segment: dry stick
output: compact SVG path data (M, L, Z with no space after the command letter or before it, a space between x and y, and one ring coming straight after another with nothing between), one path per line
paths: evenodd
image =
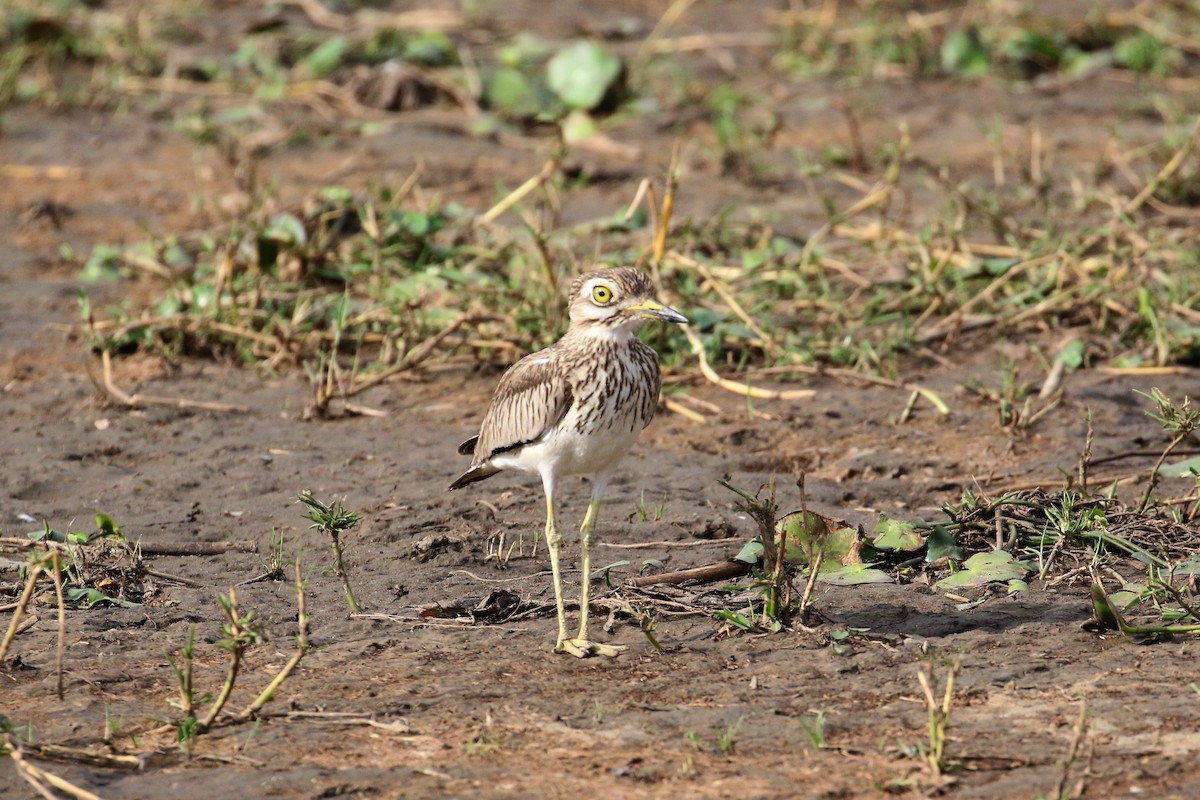
M90 751L60 745L25 743L23 747L24 754L35 759L116 769L139 769L143 759L137 756L102 753L94 753Z
M673 0L656 23L648 36L643 40L631 61L631 71L635 72L640 69L649 58L658 41L662 39L665 31L682 17L682 16L697 0Z
M467 312L461 315L453 321L446 328L431 336L411 350L399 363L358 383L352 377L350 386L341 388L339 395L343 400L361 393L399 374L410 371L421 363L449 336L453 334L466 324L487 321L495 318L488 315L482 315ZM386 412L351 403L344 403L345 410L359 415L380 417L387 416ZM329 373L331 388L332 382L332 373L337 367L332 361ZM332 398L332 388L325 389Z
M635 193L634 197L623 216L623 221L628 222L632 220L638 208L645 199L647 193L651 187L651 179L648 177L644 177L639 184L638 188Z
M195 588L204 588L208 585L191 579L147 568L143 566L142 568L146 575L179 584Z
M478 218L481 223L490 224L546 182L558 170L559 162L557 158L551 158L545 162L540 172L526 181L515 189L507 196Z
M60 165L54 165L36 166L20 164L0 164L0 177L22 180L80 180L83 176L83 170L79 167Z
M28 539L16 537L0 537L0 547L11 547L20 550L38 549L53 550L60 552L67 552L79 546L64 543L48 541L35 541Z
M1062 769L1059 779L1056 784L1052 797L1060 798L1067 797L1066 789L1070 776L1072 765L1078 755L1086 734L1087 706L1086 698L1081 698L1080 713L1073 730L1068 752L1062 763Z
M1123 212L1128 215L1141 207L1160 186L1166 180L1176 173L1190 155L1195 146L1197 138L1200 133L1200 117L1194 123L1183 145L1178 149L1150 182L1133 198L1124 206Z
M208 82L178 78L163 78L141 77L125 74L119 80L114 87L116 90L127 93L148 93L155 92L162 93L185 94L212 97L227 97L235 94L235 90L230 86Z
M673 213L675 195L678 185L678 164L680 156L680 142L677 138L673 144L671 160L668 167L662 207L657 222L652 254L652 263L655 270L659 267L666 251L666 242Z
M747 313L727 286L715 276L703 263L672 250L667 254L673 259L695 270L716 292L742 322L756 335L762 340L765 350L772 355L778 354L780 349L778 345Z
M680 415L691 421L702 425L707 423L707 418L702 414L684 406L668 398L663 397L662 401L667 410Z
M39 564L35 564L30 571L25 588L19 600L3 640L0 644L0 666L4 663L7 653L18 630L18 626L32 596L36 582L44 568Z
M417 9L401 12L388 12L365 9L350 15L343 15L330 12L317 0L287 0L291 4L299 7L314 25L341 32L348 32L357 28L369 31L386 28L409 32L446 31L461 27L464 23L464 16L457 11L436 9Z
M902 425L909 419L916 406L917 401L920 397L920 393L914 390L911 393L905 406L897 419L897 424Z
M1147 366L1145 367L1098 367L1093 370L1103 375L1118 376L1157 376L1186 374L1191 368L1179 366Z
M1084 447L1080 457L1078 476L1081 492L1086 495L1087 491L1089 471L1094 464L1102 462L1093 459L1092 451L1094 439L1094 425L1090 406L1085 413L1086 430Z
M350 387L343 396L349 397L373 387L402 372L410 370L421 363L448 337L456 332L465 325L492 320L493 316L470 313L463 313L442 330L426 339L414 348L403 358L401 363Z
M103 388L109 396L120 404L130 408L134 408L149 405L158 405L221 412L249 412L249 407L233 404L189 400L184 398L171 398L139 394L130 395L116 386L113 380L110 350L105 348L101 353L103 372Z
M240 552L258 552L258 547L257 543L245 541L223 542L188 542L151 544L143 543L139 545L142 555L170 556L217 555L231 551Z
M830 233L840 232L844 225L842 221L849 219L864 211L881 204L886 207L898 185L902 163L911 143L907 126L902 123L900 131L901 137L892 160L889 165L883 182L875 184L870 192L822 225L806 242L801 255L800 264L805 265L811 263L816 246Z
M118 339L123 338L133 331L141 329L174 328L193 333L212 331L251 341L259 345L276 349L281 345L279 339L250 329L216 321L207 317L189 314L175 314L143 318L131 322L121 323L115 320L100 320L88 323L93 331L112 330L111 338Z
M1057 258L1059 254L1055 253L1027 260L1015 265L993 280L982 290L974 295L945 317L927 330L919 332L916 337L918 341L927 342L941 338L957 327L969 312L978 305L991 298L1001 287L1034 268L1050 262Z
M770 531L764 530L764 536L769 535L774 541L776 530L779 534L778 540L774 542L775 548L775 557L770 579L771 587L776 602L774 622L784 622L788 614L788 608L793 587L791 579L787 574L785 557L787 544L787 532L785 528L778 525L776 514L778 507L776 503L776 487L773 475L770 481L769 507L773 512L768 520ZM803 472L797 482L801 492L802 510L806 518L807 511L803 485Z
M805 587L801 595L799 611L801 624L807 626L809 612L811 608L811 600L826 551L818 549L810 565L810 573L806 581Z
M47 800L57 800L58 795L46 788L45 783L79 800L104 800L98 796L34 765L25 759L25 751L19 739L14 734L5 734L5 743L18 774Z
M296 650L290 659L271 682L247 708L233 718L233 722L243 722L255 716L273 697L275 693L297 667L306 654L309 648L308 630L309 618L305 609L304 589L300 566L298 561L295 565L296 575L296 587L298 607L298 629Z
M627 586L642 587L661 584L678 585L688 582L692 582L700 584L732 579L749 574L751 565L740 561L727 561L710 565L678 571L638 577L625 582Z
M709 540L678 542L667 541L627 543L597 542L597 546L619 549L630 550L642 549L703 547L724 544L724 540L714 539Z
M56 653L56 692L59 700L64 699L64 670L63 666L64 656L66 625L63 579L59 550L52 551L50 556L54 569L53 573L55 584L58 618L58 637Z
M810 573L800 601L799 611L802 624L807 624L809 608L811 603L811 597L824 558L825 550L823 543L816 553L810 566ZM809 516L805 475L802 471L795 482L800 494L802 525L806 527ZM779 555L779 563L781 568L784 560L784 541L781 535L781 541ZM781 534L785 536L786 532L781 529Z
M1192 436L1192 432L1188 431L1177 435L1159 457L1152 468L1148 477L1149 483L1136 512L1142 514L1149 505L1151 498L1159 480L1159 471L1167 458L1178 445Z
M680 394L678 397L681 402L697 408L705 412L718 415L722 412L722 408L718 405L709 401L687 394Z
M685 334L698 360L698 365L704 377L710 382L725 390L748 398L771 400L800 400L811 399L817 393L812 390L768 390L740 383L724 378L717 374L709 364L702 344L689 323L680 326Z

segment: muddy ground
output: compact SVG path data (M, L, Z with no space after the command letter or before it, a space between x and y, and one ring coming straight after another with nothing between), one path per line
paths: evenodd
M303 376L268 377L207 361L135 357L116 363L115 382L130 392L248 406L243 413L116 405L93 383L100 366L78 335L77 266L60 261L61 243L84 255L94 246L186 230L238 189L226 163L178 134L163 114L13 106L4 111L0 164L75 167L65 175L0 177L0 534L17 537L41 525L90 531L95 513L107 513L142 543L250 541L259 552L147 558L150 567L196 584L157 579L153 604L68 612L65 699L55 698L55 613L45 606L14 644L15 668L0 675L0 711L39 742L101 749L107 719L121 752L148 753L143 771L45 763L45 767L105 798L212 797L864 797L942 792L956 797L1035 798L1087 779L1083 797L1192 798L1200 774L1195 649L1185 640L1145 647L1080 629L1092 614L1084 580L994 597L969 610L924 584L817 588L817 605L830 621L809 632L731 636L711 617L659 610L656 651L636 623L618 615L602 639L629 646L620 658L580 660L551 654L555 622L546 612L495 625L417 616L424 608L474 603L501 587L533 605L553 601L545 549L532 556L527 540L542 524L541 491L532 480L507 474L450 495L444 489L464 466L454 447L475 430L498 374L488 369L431 370L382 386L360 400L387 416L302 421L310 390ZM1088 369L1067 376L1064 402L1025 431L1001 428L994 404L962 390L968 381L997 387L1006 358L1032 364L1066 334L1053 331L1011 342L986 333L905 368L951 403L948 418L925 406L897 426L907 390L813 378L813 401L747 403L685 371L671 377L717 408L704 426L663 411L637 445L604 508L596 563L633 562L613 573L618 581L649 558L676 569L728 559L755 530L717 479L752 487L777 476L784 509L800 505L791 477L804 471L810 508L871 527L880 515L932 521L968 487L994 495L1018 485L1058 486L1083 449L1085 408L1095 415L1095 455L1166 446L1135 388L1181 396L1195 390L1195 371L1136 379ZM730 51L740 73L775 97L784 124L769 155L778 171L767 187L723 172L701 145L690 154L680 213L701 218L732 202L773 216L794 234L819 226L824 213L785 148L835 143L845 135L837 103L856 104L868 143L883 143L906 121L915 155L945 164L955 176L991 175L991 144L981 140L979 117L996 118L1017 152L1033 124L1050 134L1055 175L1094 169L1113 129L1133 144L1162 134L1134 82L1107 70L1037 90L997 80L791 84L764 70L764 56L753 49ZM189 759L173 743L174 656L197 627L196 683L215 692L227 660L211 643L222 618L215 594L261 573L275 533L309 573L307 604L315 647L260 720L200 736ZM269 152L259 167L295 199L328 183L401 182L422 159L422 187L477 208L539 170L544 151L465 135L452 109L392 115L387 131L364 139L331 126L326 141ZM703 144L713 131L681 109L673 119L633 118L613 135L641 150L637 158L604 165L610 177L565 196L565 224L624 208L642 176L661 174L679 128ZM241 607L263 618L269 641L251 651L231 706L242 709L290 656L297 614L292 584L264 580L237 588ZM928 728L917 668L927 654L962 657L946 757L958 769L939 781L912 754ZM351 617L328 563L328 543L309 528L294 497L304 488L363 513L363 524L346 538L348 568L367 615ZM537 18L541 34L565 39L583 23L620 15L653 22L654 9L616 3L589 14L572 4ZM697 6L683 31L761 27L763 7L732 19L714 4ZM489 536L526 539L503 571L487 558ZM562 525L579 520L587 499L585 482L565 486ZM35 797L7 759L0 761L0 796ZM82 286L98 306L145 288L119 284ZM845 649L831 645L831 630L870 629ZM826 746L814 749L806 732L823 712ZM909 219L936 215L913 189ZM1110 477L1148 468L1148 461L1112 464ZM641 498L663 518L640 521L634 509ZM67 210L56 219L33 211L47 200ZM222 23L235 32L245 22L234 8ZM1063 784L1074 738L1082 748ZM1088 722L1080 738L1075 727L1085 702Z

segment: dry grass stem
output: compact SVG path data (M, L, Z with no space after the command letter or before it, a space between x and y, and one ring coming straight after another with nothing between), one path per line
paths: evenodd
M9 649L16 635L19 631L19 625L33 595L36 583L43 571L41 564L36 563L31 566L25 586L15 608L4 638L0 643L0 667L5 663Z
M21 742L15 735L8 733L3 737L9 754L18 775L47 800L60 800L60 792L78 800L104 800L100 796L93 793L40 768L27 760L25 750Z
M767 400L807 400L815 396L816 392L812 390L770 390L752 386L747 382L741 383L722 377L710 366L702 343L691 325L680 325L692 348L693 352L697 357L699 369L706 380L725 390L744 397Z
M103 375L103 382L95 385L104 390L112 400L128 408L136 408L151 405L166 406L183 409L193 409L217 412L236 413L248 413L251 409L241 405L215 402L195 401L183 398L170 398L151 395L136 394L130 395L115 385L112 372L111 354L107 348L101 352ZM89 376L95 381L89 369Z

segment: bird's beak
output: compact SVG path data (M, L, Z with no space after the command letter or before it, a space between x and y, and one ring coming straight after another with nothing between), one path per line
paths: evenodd
M644 317L672 323L688 323L688 319L681 313L654 300L646 300L641 303L628 307L625 311L639 314Z

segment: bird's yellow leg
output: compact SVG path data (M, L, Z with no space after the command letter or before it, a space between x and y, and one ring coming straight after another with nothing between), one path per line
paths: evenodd
M600 504L599 497L593 496L586 513L581 529L581 568L582 572L581 583L580 606L581 621L578 636L572 640L560 641L557 649L581 657L592 655L616 656L626 647L607 645L589 641L587 637L591 571L590 564L590 550Z
M557 532L553 500L551 496L547 495L547 518L545 530L545 537L550 557L559 629L556 651L561 650L563 642L567 640L567 629L561 579L559 559L559 551L561 543L561 535Z

